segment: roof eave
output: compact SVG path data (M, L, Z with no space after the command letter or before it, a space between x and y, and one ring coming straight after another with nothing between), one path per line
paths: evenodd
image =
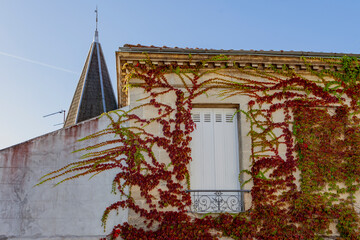
M120 47L118 52L139 53L144 53L142 52L151 53L178 54L184 54L188 55L188 54L211 55L218 55L222 54L227 55L245 55L272 56L295 57L305 56L308 57L319 57L328 58L348 56L360 57L360 54L344 53L336 53L316 52L294 51L273 51L251 50L230 50L198 49L171 48L147 47Z

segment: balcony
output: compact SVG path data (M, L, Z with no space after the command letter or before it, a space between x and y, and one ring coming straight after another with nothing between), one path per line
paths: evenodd
M190 212L197 213L219 213L223 212L236 213L245 211L244 196L245 193L250 193L250 190L187 190L191 195L192 200L192 204L190 208Z

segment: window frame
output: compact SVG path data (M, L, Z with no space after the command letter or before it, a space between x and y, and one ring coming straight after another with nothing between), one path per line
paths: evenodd
M218 103L194 103L192 107L193 109L198 108L223 108L236 109L236 119L238 142L238 160L239 164L240 184L240 189L242 190L241 182L243 182L243 174L241 174L242 169L243 171L242 146L241 123L240 104L224 103L216 104Z
M243 186L241 184L243 181L243 174L240 173L243 169L243 165L242 161L243 157L242 147L243 143L242 139L241 124L240 104L228 104L220 103L222 104L206 103L195 103L192 107L194 111L197 108L207 109L206 108L214 109L218 108L225 109L234 109L236 114L236 120L235 124L237 128L237 132L238 158L239 185L239 189L227 190L217 190L213 189L205 190L198 189L188 190L192 197L192 204L190 208L190 212L198 214L216 213L225 212L235 213L238 212L244 212L246 208L245 207L245 198L244 194L250 192L250 190L243 190ZM232 197L238 198L240 208L236 208L239 210L232 210L230 207L223 210L220 209L220 202L217 200L223 201L223 196L226 202ZM215 209L208 209L202 210L201 206L204 202L204 198L213 199L208 201L214 201L218 203L219 207Z

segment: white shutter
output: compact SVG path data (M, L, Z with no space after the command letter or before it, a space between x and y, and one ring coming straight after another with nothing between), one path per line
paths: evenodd
M226 136L224 133L224 117L223 110L221 109L214 109L214 115L219 116L219 120L220 120L220 115L222 121L218 121L215 122L213 127L214 131L214 144L213 148L216 150L214 152L216 161L215 162L215 167L212 174L214 175L215 181L215 185L210 189L225 189L221 187L225 186L224 185L226 176L225 177L226 172L225 167L226 167L224 163L225 159L225 148L224 143Z
M210 189L215 185L215 181L214 177L209 174L209 173L213 171L215 162L214 153L214 149L208 147L214 145L214 137L213 124L214 120L212 112L208 110L207 110L202 112L204 121L203 122L202 142L203 148L202 146L203 154L202 164L203 172L203 181L202 185L204 189Z
M202 120L203 120L200 112L198 111L193 111L192 116L193 119L195 123L195 127L196 127L192 135L191 147L192 149L192 161L190 164L190 172L191 180L190 184L191 189L195 189L202 188L203 186L203 180L204 176L203 169L203 161L204 157L203 148L203 144L201 139L203 138L203 127Z
M223 133L224 139L223 143L225 156L223 160L225 167L225 172L223 173L226 177L223 182L221 188L224 189L240 189L239 178L239 154L238 152L239 148L238 137L237 120L235 110L229 109L224 109L223 113L225 117L225 121L223 125Z
M195 108L192 113L193 119L196 125L196 128L192 135L192 141L191 145L192 151L192 161L190 165L190 169L191 189L200 189L209 190L215 189L219 190L230 189L239 189L239 184L238 179L239 169L237 124L236 115L234 117L235 109L225 109Z

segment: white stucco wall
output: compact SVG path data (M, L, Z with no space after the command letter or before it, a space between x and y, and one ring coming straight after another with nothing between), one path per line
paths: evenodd
M105 128L109 123L108 118L104 117L89 120L71 127L53 132L0 151L0 239L98 239L109 233L114 225L127 221L128 214L127 210L119 211L118 215L112 213L108 220L106 233L101 225L101 217L106 207L118 200L121 196L111 194L111 185L115 172L107 172L90 179L86 177L63 183L56 187L52 187L53 183L48 183L35 187L40 177L49 172L60 168L71 162L78 160L83 153L71 153L75 150L96 142L96 140L77 142L78 139Z

